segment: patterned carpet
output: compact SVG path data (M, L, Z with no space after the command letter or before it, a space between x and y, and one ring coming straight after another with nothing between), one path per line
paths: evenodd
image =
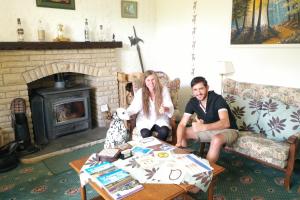
M59 156L54 157L35 164L21 164L15 169L5 173L0 174L0 200L51 200L80 199L79 182L79 177L68 165L69 161L79 158L85 155L89 155L94 152L98 152L103 148L103 144L96 145ZM300 200L300 163L297 159L297 165L293 177L293 184L289 193L282 187L284 173L263 166L257 163L227 152L222 152L221 157L218 163L227 169L218 179L214 197L215 200L264 200L272 199L291 200ZM89 199L97 195L93 189L87 186L87 194ZM206 199L207 195L204 193L199 193L191 196L195 199Z

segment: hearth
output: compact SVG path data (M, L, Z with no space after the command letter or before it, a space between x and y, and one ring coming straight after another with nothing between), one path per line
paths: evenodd
M42 89L37 89L34 93L30 99L31 103L32 118L33 124L35 143L39 145L47 144L50 141L55 139L61 136L85 130L91 128L91 119L90 96L90 87L82 85L77 86L68 88L61 87L57 87Z

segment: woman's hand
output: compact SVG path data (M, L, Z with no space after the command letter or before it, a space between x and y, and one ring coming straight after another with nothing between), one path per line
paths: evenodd
M170 107L166 107L162 105L159 110L160 115L161 114L168 113L170 109L168 108Z

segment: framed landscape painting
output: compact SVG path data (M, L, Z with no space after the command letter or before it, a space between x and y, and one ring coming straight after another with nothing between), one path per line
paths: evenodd
M300 44L300 0L233 0L231 27L231 44Z
M68 9L75 10L75 0L36 0L36 5L39 7L47 7L51 8Z

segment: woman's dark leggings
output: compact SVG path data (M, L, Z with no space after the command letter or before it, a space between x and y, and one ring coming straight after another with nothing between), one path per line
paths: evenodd
M170 130L167 126L163 126L161 127L155 124L151 129L151 130L144 128L140 130L142 131L140 131L143 138L149 137L152 136L152 132L154 132L154 131L158 133L158 139L165 141L166 141L167 138L169 134Z

